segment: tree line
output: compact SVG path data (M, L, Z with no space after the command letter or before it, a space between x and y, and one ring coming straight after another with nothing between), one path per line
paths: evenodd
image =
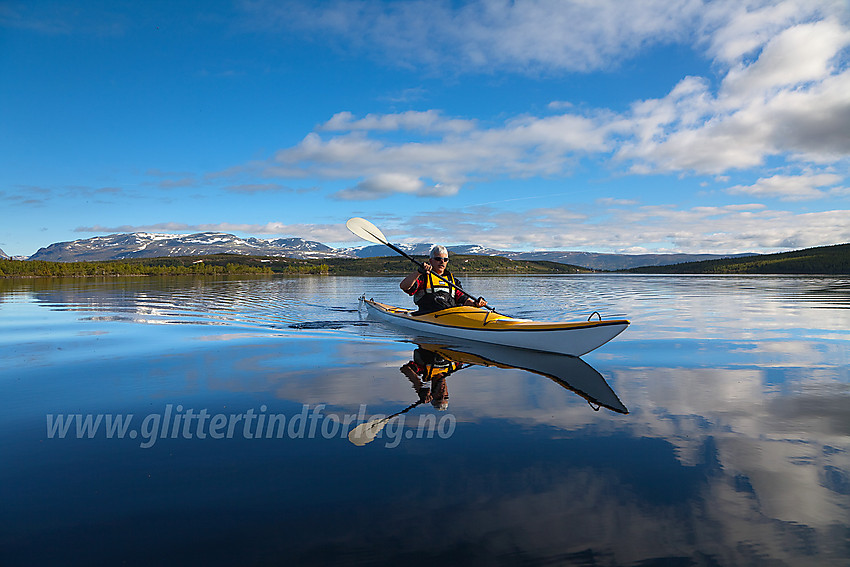
M349 258L304 259L246 256L230 254L153 258L136 258L110 261L90 262L63 262L0 260L0 277L77 277L140 276L253 274L275 274L290 275L307 274L330 275L395 275L408 273L415 268L408 260L397 256L353 259ZM452 257L451 270L456 273L499 274L566 273L585 273L591 270L553 262L516 261L500 257L464 255Z
M28 261L0 260L0 277L94 277L148 275L146 276L167 275L207 275L230 274L269 274L273 273L269 267L254 267L230 263L223 265L214 265L202 263L187 266L179 265L151 265L116 262L62 262Z
M631 273L674 274L811 274L834 275L850 275L850 244L832 245L781 253L769 254L738 258L730 258L675 264L671 265L634 268L625 271Z

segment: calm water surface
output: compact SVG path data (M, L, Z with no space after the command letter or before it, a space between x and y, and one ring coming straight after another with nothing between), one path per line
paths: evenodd
M850 565L850 279L809 277L538 276L464 278L464 285L507 314L544 320L585 320L592 311L633 322L623 334L581 360L474 347L405 335L367 319L357 300L361 294L389 303L408 304L394 278L324 277L225 279L0 280L0 564L5 565L300 564L427 565ZM428 391L415 371L429 372Z

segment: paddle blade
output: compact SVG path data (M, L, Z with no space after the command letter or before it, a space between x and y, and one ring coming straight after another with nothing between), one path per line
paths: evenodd
M363 239L374 243L387 245L388 241L379 229L372 223L365 219L359 217L355 217L348 220L346 223L347 228L354 234Z
M378 434L388 422L390 418L383 418L364 423L359 425L350 431L348 437L350 442L357 446L363 446L373 441Z

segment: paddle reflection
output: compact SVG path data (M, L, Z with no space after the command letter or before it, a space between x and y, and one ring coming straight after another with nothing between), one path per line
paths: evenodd
M564 388L584 398L595 411L604 408L620 414L629 414L628 410L600 373L580 358L562 355L453 339L446 342L428 338L411 341L417 345L412 354L411 360L400 367L400 371L410 383L418 399L406 408L392 415L361 424L350 432L348 440L359 446L371 442L390 421L420 405L430 403L438 412L449 408L449 377L462 370L474 366L480 366L522 370L544 376Z

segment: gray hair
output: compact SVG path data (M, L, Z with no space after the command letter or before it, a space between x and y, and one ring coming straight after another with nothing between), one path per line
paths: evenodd
M447 258L449 254L447 248L441 245L434 245L430 251L430 258L437 257L439 255Z

